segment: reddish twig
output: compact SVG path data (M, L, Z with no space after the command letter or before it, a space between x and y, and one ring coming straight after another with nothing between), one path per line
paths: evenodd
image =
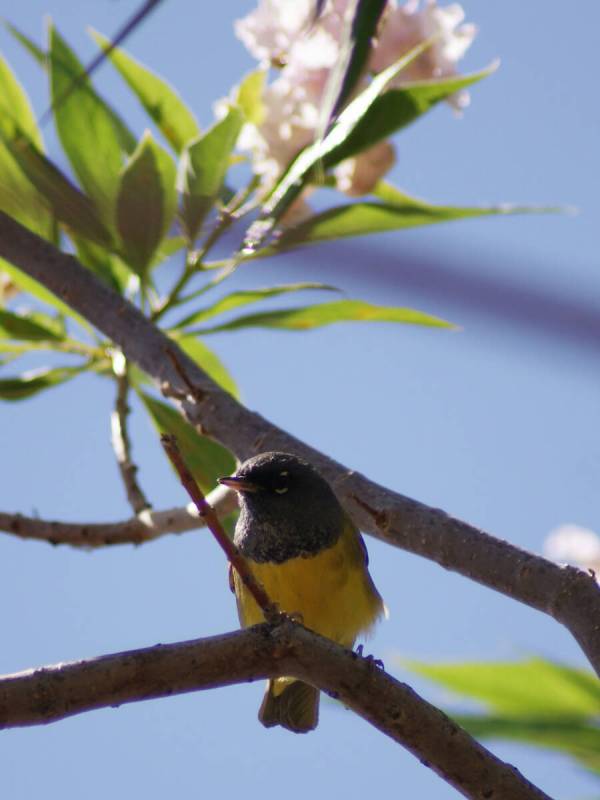
M227 535L213 509L207 501L204 495L184 461L179 449L175 435L161 434L161 442L182 483L195 505L200 516L205 520L208 527L246 587L262 610L267 621L272 621L280 615L277 607L273 604L262 586L254 577L242 555Z

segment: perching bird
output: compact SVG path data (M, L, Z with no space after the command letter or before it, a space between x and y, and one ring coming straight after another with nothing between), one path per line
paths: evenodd
M241 512L235 529L234 541L271 600L287 613L300 615L305 626L347 647L352 647L358 634L367 631L384 612L385 606L368 572L368 555L361 535L342 508L330 486L309 463L293 455L280 452L266 452L244 462L233 476L219 479L221 483L239 492ZM258 718L267 727L279 725L297 734L313 730L318 723L319 691L306 683L287 677L269 680ZM236 572L232 569L239 618L242 626L246 627L265 621L262 612Z

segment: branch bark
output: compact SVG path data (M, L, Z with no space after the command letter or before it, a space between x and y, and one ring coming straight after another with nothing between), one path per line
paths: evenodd
M205 527L206 523L204 519L200 518L194 506L191 504L185 507L156 511L146 511L129 519L112 523L76 523L46 520L19 514L0 512L0 529L19 538L45 541L53 545L63 544L84 549L94 549L100 547L127 544L139 545L169 533L182 533ZM207 500L221 519L237 507L235 493L223 487L219 487L207 496Z
M153 378L165 396L175 399L186 417L200 432L219 441L242 460L265 450L284 450L305 457L327 477L342 502L362 530L387 542L434 561L443 566L552 616L570 630L600 676L600 587L588 573L573 567L561 567L488 534L437 509L432 508L376 484L320 453L244 407L215 384L208 375L133 306L100 281L74 259L0 212L0 255L38 281L75 309L120 347L126 356Z
M286 674L311 683L342 702L410 752L466 797L475 799L490 798L497 800L550 800L547 795L524 778L516 768L501 761L439 710L424 700L411 689L374 665L371 659L361 657L287 619L275 625L266 624L216 637L113 654L90 660L57 665L0 677L0 728L45 724L87 711L147 699L218 687Z

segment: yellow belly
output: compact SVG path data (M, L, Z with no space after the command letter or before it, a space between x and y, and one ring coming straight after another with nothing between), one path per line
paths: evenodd
M280 609L289 613L300 613L305 626L345 646L351 647L359 633L367 631L383 612L383 603L369 575L358 534L350 523L335 545L313 556L294 558L280 564L248 561L249 566L257 579L264 587L270 599L279 605ZM234 571L234 584L241 624L245 627L264 621L263 614Z

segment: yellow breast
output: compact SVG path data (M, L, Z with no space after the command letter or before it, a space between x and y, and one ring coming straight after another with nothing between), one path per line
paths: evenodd
M247 561L253 573L264 587L270 599L279 605L280 609L289 613L299 613L305 626L345 646L352 646L358 634L369 629L383 612L383 602L372 581L367 568L365 553L358 533L349 519L344 531L335 545L313 556L294 558L280 564ZM234 571L234 584L241 624L245 627L264 621L264 616L252 597L243 585L238 575Z

